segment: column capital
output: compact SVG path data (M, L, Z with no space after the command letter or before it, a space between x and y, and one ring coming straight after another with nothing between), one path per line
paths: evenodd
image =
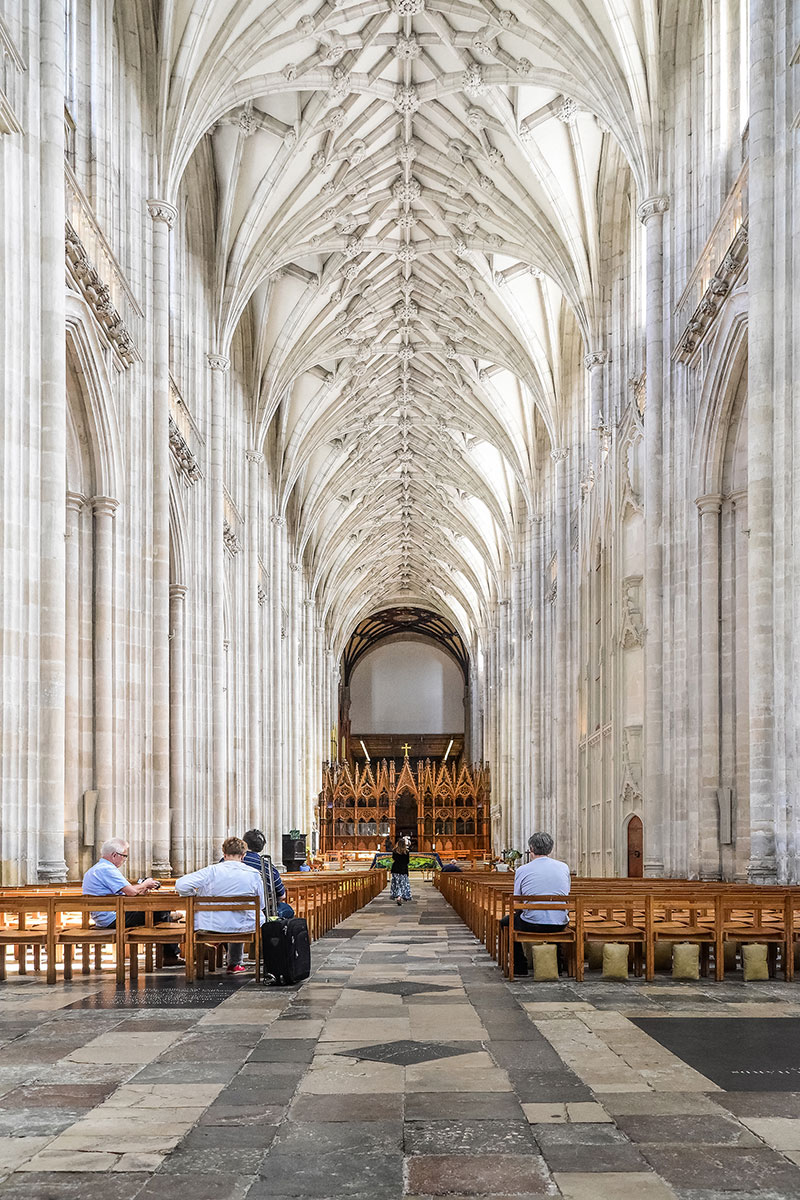
M721 512L722 494L709 494L697 498L695 502L701 516L709 514L717 515Z
M248 450L245 453L245 457L247 461L255 465L260 465L264 460L264 455L260 451Z
M587 353L584 357L584 366L590 373L594 368L604 366L609 360L609 352L605 351L595 350Z
M568 447L558 447L551 449L550 456L553 461L557 463L566 460L570 452Z
M101 515L114 516L116 510L119 506L119 501L111 497L105 496L95 496L89 501L96 515Z
M66 506L68 511L78 512L83 508L87 501L86 496L80 493L68 490L66 496Z
M208 366L213 371L227 372L230 368L230 359L224 355L209 352L206 356Z
M286 520L284 516L280 515L273 515L270 519L271 523L276 526L280 528L286 526Z
M160 222L166 224L169 230L172 230L178 215L178 211L176 207L169 202L155 198L149 198L147 202L148 213L154 222Z
M640 222L645 225L654 217L660 216L669 211L670 205L670 196L661 194L649 197L642 201L637 208L637 216Z
M183 600L187 594L189 588L185 585L177 584L171 584L169 590L169 595L171 600Z

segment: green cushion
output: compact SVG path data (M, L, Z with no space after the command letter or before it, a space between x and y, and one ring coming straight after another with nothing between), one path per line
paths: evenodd
M655 970L663 971L670 970L672 966L672 953L674 941L663 939L665 940L656 940L654 948L654 964Z
M602 968L603 958L603 949L604 943L590 940L587 944L587 959L589 968L598 970Z
M559 980L556 944L548 943L533 944L533 958L534 978L536 982Z
M618 943L608 942L603 945L603 952L602 961L604 978L616 980L626 980L628 976L628 968L629 948L626 943Z
M695 980L699 979L699 957L700 949L699 945L692 943L678 943L673 946L672 969L673 979Z
M767 961L767 945L756 943L742 943L743 977L745 981L753 981L768 980L769 976Z

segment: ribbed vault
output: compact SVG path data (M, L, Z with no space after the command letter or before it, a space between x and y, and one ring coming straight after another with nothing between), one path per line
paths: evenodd
M657 6L654 0L521 0L504 9L487 0L335 0L319 5L303 0L180 0L162 6L162 192L174 199L187 163L203 137L210 136L217 178L217 349L225 352L242 320L251 329L253 441L268 454L278 512L288 517L295 551L339 650L362 618L389 605L420 605L447 616L469 643L501 589L549 449L563 438L565 367L599 346L598 216L605 171L625 161L641 194L657 184L651 115L656 89Z

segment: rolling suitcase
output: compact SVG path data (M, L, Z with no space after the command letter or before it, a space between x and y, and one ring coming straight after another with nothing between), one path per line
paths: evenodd
M282 918L277 915L277 900L270 856L262 854L262 876L266 901L267 920L263 929L262 944L262 981L276 985L290 985L298 983L309 976L311 968L310 940L307 922L301 918Z

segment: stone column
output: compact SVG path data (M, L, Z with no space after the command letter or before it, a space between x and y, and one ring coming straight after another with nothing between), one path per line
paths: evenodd
M80 750L79 710L80 690L80 562L81 514L87 498L71 490L67 495L65 626L66 635L65 650L65 760L66 764L65 857L68 868L68 878L77 879L80 874L82 840L80 836L82 827L79 754Z
M696 501L700 516L700 618L701 712L701 772L702 788L699 821L699 862L701 879L719 879L721 875L721 855L719 839L717 790L720 784L719 671L719 527L722 496L714 494L701 497Z
M170 862L169 733L169 607L169 484L170 462L169 435L170 386L169 373L169 276L170 234L177 216L176 207L162 200L150 199L147 208L153 221L152 240L152 352L153 374L152 437L152 600L153 611L151 688L152 692L152 858L151 873L157 878L173 874Z
M530 735L532 746L532 796L528 814L528 834L544 826L544 790L542 712L544 688L544 665L542 649L543 607L544 603L543 586L543 515L537 513L532 519L532 606L533 610L531 656L531 728Z
M554 713L555 755L555 815L556 827L550 831L556 841L556 854L563 859L570 862L573 838L570 826L571 799L569 795L568 728L568 623L569 619L568 598L569 520L568 457L570 452L568 448L555 448L550 452L554 463L555 485L555 536L557 569L555 615L555 709Z
M185 807L185 698L184 629L185 599L189 588L179 583L170 586L170 785L171 847L172 862L176 871L182 872L187 869Z
M67 869L64 854L66 641L65 636L66 569L66 464L65 243L64 155L65 11L62 0L42 0L39 8L40 108L39 176L40 290L40 454L39 705L39 747L38 878L40 882L64 881Z
M263 804L262 763L262 666L261 623L262 619L259 550L260 523L259 518L260 467L263 462L263 453L248 450L246 457L248 464L248 575L249 579L248 602L248 632L249 654L248 668L249 712L248 778L248 823L251 828L261 828Z
M645 522L645 555L644 594L646 631L644 649L645 700L644 709L644 875L654 877L664 875L665 847L663 808L665 802L663 741L664 735L663 706L663 403L664 365L663 328L663 214L669 210L669 197L653 196L640 203L637 216L646 226L646 360L647 376L644 444L646 463L644 492Z
M113 589L114 567L113 544L113 521L118 502L111 497L97 496L91 502L94 514L94 609L93 616L95 789L97 793L95 831L95 851L98 855L101 844L115 834L113 806L113 695L114 691L113 616Z
M215 855L221 853L221 843L227 835L228 811L227 780L227 664L225 628L224 581L225 570L224 521L224 448L226 393L226 378L231 364L226 356L209 352L207 361L211 374L211 405L209 456L209 479L211 612L212 747L212 833Z
M748 600L751 846L748 879L756 884L777 882L774 789L774 711L775 669L773 643L774 604L773 597L774 556L773 474L775 467L773 434L775 338L774 328L775 250L774 243L776 226L775 193L775 10L774 0L750 0L750 180L749 187L748 450Z
M283 731L284 721L282 680L283 640L283 624L282 601L284 564L283 559L282 534L286 519L280 515L273 515L270 522L271 536L270 598L271 652L268 680L269 679L272 774L270 779L268 824L271 852L276 862L282 862L282 845L285 768L285 748L283 744Z
M523 847L524 818L523 799L527 786L524 770L525 760L523 743L524 673L524 656L525 648L523 628L524 592L524 570L522 561L511 564L511 586L512 590L509 668L509 706L510 728L506 731L509 747L509 773L510 843L513 848Z

